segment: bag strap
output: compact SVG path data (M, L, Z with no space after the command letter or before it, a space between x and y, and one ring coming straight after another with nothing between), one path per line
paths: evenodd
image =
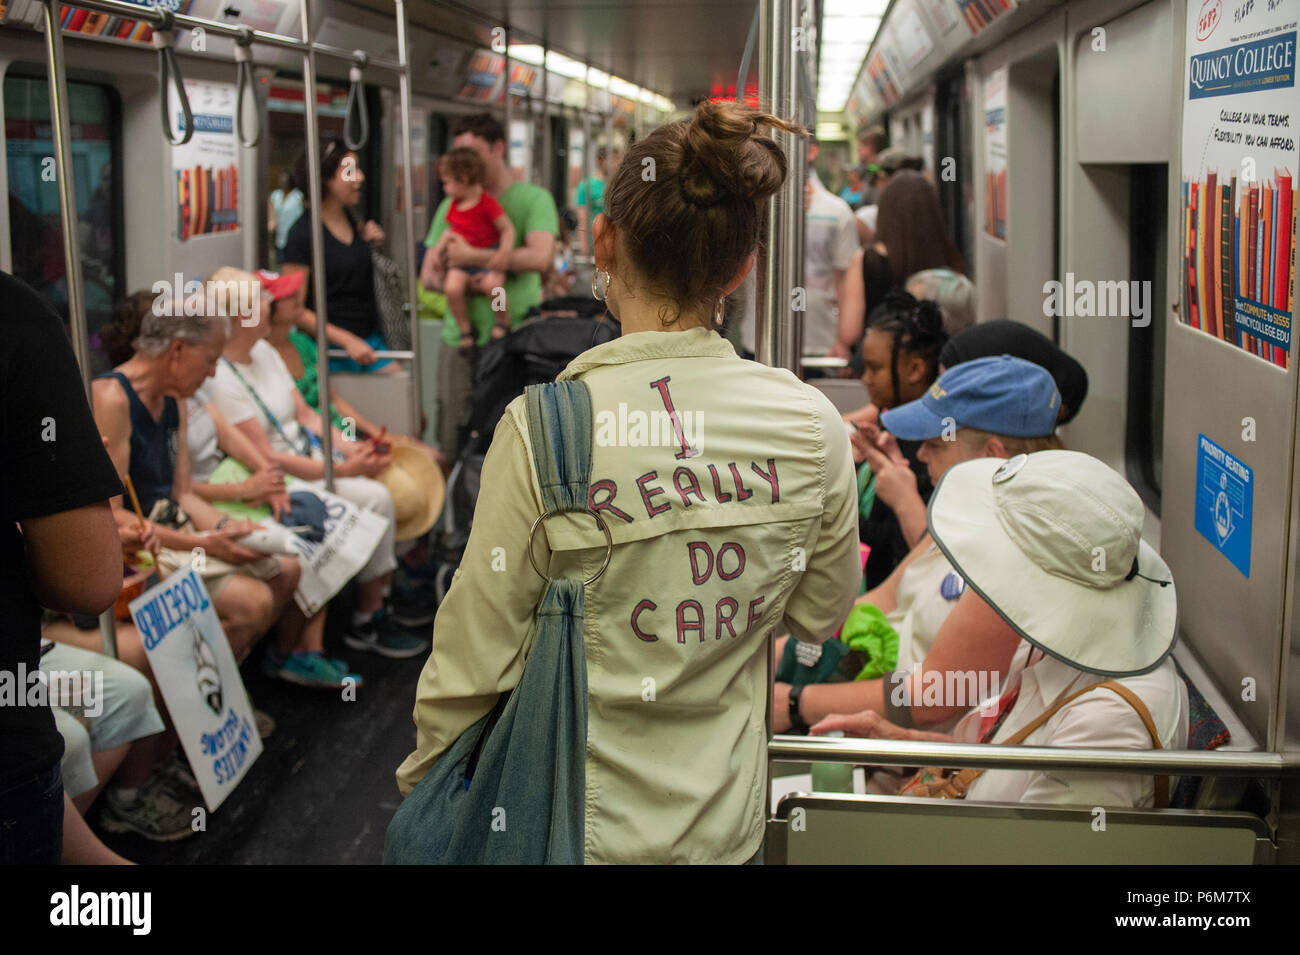
M265 403L259 394L249 383L231 360L227 357L223 356L222 360L235 375L270 423L289 447L295 447L295 443L289 439L278 419ZM304 441L307 449L301 453L310 455L311 445L310 438L306 436L305 429L301 429L304 433Z
M587 511L592 453L592 416L590 395L586 384L576 379L531 385L525 390L530 440L545 514Z
M1021 743L1066 705L1083 695L1097 689L1108 689L1120 696L1133 708L1143 723L1150 737L1153 749L1159 750L1163 748L1151 714L1140 698L1129 688L1115 681L1106 681L1082 689L1059 701L1009 738L997 745L1015 745ZM964 796L970 785L987 770L980 768L967 768L954 773L950 780L950 786L955 793ZM1154 808L1167 808L1169 800L1169 777L1157 775L1154 780Z

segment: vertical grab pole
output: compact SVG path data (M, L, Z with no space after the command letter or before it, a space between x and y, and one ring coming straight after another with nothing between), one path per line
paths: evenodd
M543 50L541 110L542 116L542 162L540 172L543 187L551 193L553 180L553 140L551 120L549 109L549 75L546 61L549 50L544 43Z
M420 336L418 298L418 275L421 263L416 260L415 228L414 219L415 214L412 165L414 161L410 123L412 109L405 0L395 0L399 63L403 66L399 76L399 94L401 113L402 148L405 158L403 162L403 191L406 198L404 225L407 253L410 258L407 280L412 354L409 371L411 378L412 421L419 437L424 437L420 427L423 408L421 399Z
M307 47L303 54L304 98L308 183L308 195L312 242L312 259L311 276L317 325L316 332L317 341L320 414L323 426L320 438L324 460L325 487L333 493L334 485L333 441L329 405L329 346L327 334L327 312L324 249L321 216L322 194L320 148L317 119L315 60L309 18L309 0L299 0L303 39Z
M507 26L505 61L503 71L504 87L505 164L513 182L512 149L512 131L511 126L513 114L511 91L511 68L509 27Z
M790 286L786 239L789 228L789 196L791 180L787 178L786 188L768 200L764 227L762 271L758 283L759 300L756 311L756 347L758 360L770 366L792 368L786 333ZM789 19L789 0L759 0L760 18L760 97L776 115L787 115L788 79L792 31ZM768 740L772 735L772 687L775 670L773 633L769 633L767 658L766 731ZM764 786L765 819L772 819L772 761L766 759ZM784 147L788 158L793 154L794 136L778 131L775 139Z
M56 0L44 0L43 5L47 56L49 67L48 79L51 121L55 152L56 173L59 187L60 210L71 337L88 404L91 400L91 364L79 243L75 183L72 166L69 108L60 19L57 15ZM99 621L103 654L114 658L118 656L114 613L111 608L100 615ZM159 95L167 96L165 88Z
M586 229L579 241L581 257L594 256L594 239L591 190L592 163L593 159L592 89L590 83L591 66L588 66L585 90L585 101L583 113L583 128L582 187L586 193L588 213ZM595 268L593 260L592 268Z
M787 244L792 211L800 201L803 184L788 176L783 190L769 199L763 237L763 268L758 281L759 300L756 317L756 347L758 360L767 365L797 370L791 351L789 309L793 271ZM775 115L789 116L789 77L791 39L790 0L760 0L760 97ZM774 136L790 160L795 153L796 137L778 130Z
M43 0L46 46L49 69L48 82L56 167L59 189L61 220L71 337L88 402L91 394L91 369L85 301L78 233L78 227L68 111L69 107L61 28L55 0ZM165 97L168 90L162 90L159 94Z
M808 149L806 139L794 135L788 155L788 177L785 185L787 216L785 251L785 266L790 274L787 291L804 285L805 242L805 215L804 204ZM803 27L802 36L810 35L809 25L804 19L804 0L785 0L789 7L788 14L791 27L787 43L790 57L788 76L788 117L800 125L815 125L816 116L805 116L801 91L807 54L801 49L808 44L794 42L794 27ZM806 312L790 309L789 313L789 355L793 364L787 365L797 376L802 377L803 335ZM787 298L786 307L792 304Z

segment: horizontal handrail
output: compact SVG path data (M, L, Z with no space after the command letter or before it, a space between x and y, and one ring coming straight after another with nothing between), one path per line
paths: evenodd
M414 351L410 350L374 350L376 357L382 359L405 360L414 360ZM345 358L349 357L348 353L344 349L338 348L333 348L328 351L329 358Z
M170 16L173 27L191 29L198 27L206 32L235 39L250 35L253 42L302 53L311 50L318 54L355 62L359 50L349 50L318 42L309 43L289 36L250 29L240 24L230 24L188 14L170 13L161 8L140 6L120 0L60 0L68 5L94 12L123 16L157 25ZM406 69L399 61L381 57L367 56L367 66L373 66L399 73Z
M1044 747L820 737L776 736L769 743L768 756L771 761L849 763L901 767L916 766L968 767L1007 769L1044 769L1203 776L1276 777L1300 773L1300 756L1267 752L1139 750Z
M848 360L840 357L822 355L814 353L802 355L802 363L805 368L843 368L848 366Z

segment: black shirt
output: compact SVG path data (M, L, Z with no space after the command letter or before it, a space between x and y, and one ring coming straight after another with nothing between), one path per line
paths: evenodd
M57 314L28 285L0 271L0 300L6 304L0 316L0 493L0 670L15 681L11 686L26 697L27 686L16 684L20 664L28 675L39 668L41 609L28 581L23 538L17 522L73 510L124 493L92 418L71 344ZM47 769L62 756L63 743L48 707L17 706L5 699L0 707L0 789Z
M323 224L326 295L327 299L327 321L362 338L378 333L380 329L374 297L373 274L369 245L360 239L360 229L353 223L353 242L349 245L342 244ZM312 267L311 215L303 214L289 231L282 261ZM315 309L313 282L308 280L305 305L311 309Z
M890 507L877 497L868 518L860 521L860 540L871 548L865 570L865 581L868 590L882 583L910 551L896 516ZM917 488L922 499L927 505L933 490L927 466L917 459L917 452L922 442L897 439L899 447L917 478Z

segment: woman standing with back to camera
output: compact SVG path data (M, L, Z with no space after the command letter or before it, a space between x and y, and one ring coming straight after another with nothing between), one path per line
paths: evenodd
M691 120L664 125L631 148L607 190L605 212L594 221L595 257L609 310L622 323L622 337L581 354L559 377L582 380L590 393L593 429L589 504L608 527L613 541L608 571L586 587L584 626L587 698L582 858L591 862L742 863L754 858L763 839L768 636L785 626L801 640L819 644L835 632L851 605L860 576L854 474L845 428L829 400L788 372L741 360L717 331L723 301L752 269L767 200L787 176L784 154L762 128L792 129L785 122L736 103L706 102ZM533 469L528 412L523 398L512 403L499 425L484 466L480 502L464 559L437 617L432 651L416 693L417 749L398 770L399 788L407 795L455 740L520 681L543 581L529 566L528 535L544 506ZM590 579L606 558L605 536L588 518L546 522L534 549L547 575Z

